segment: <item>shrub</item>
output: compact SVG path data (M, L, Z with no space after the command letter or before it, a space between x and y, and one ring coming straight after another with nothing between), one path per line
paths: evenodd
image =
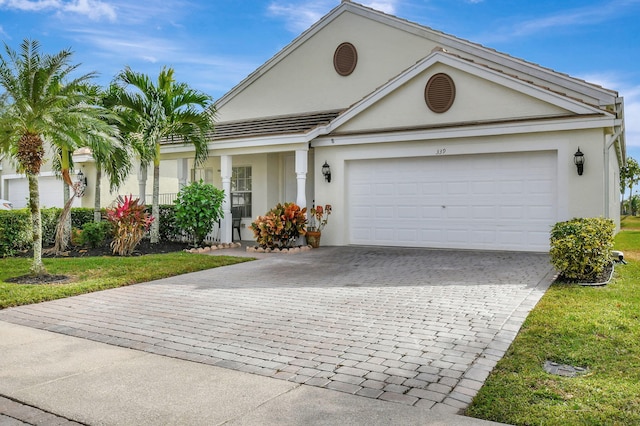
M0 257L14 256L19 251L28 249L32 246L31 233L31 220L29 211L25 209L17 209L9 211L0 210Z
M139 203L139 198L133 199L131 195L123 197L119 196L117 200L117 207L107 210L107 218L109 222L113 224L114 236L111 246L113 253L123 256L127 256L132 254L135 248L148 230L154 218L145 211L145 206Z
M166 241L177 241L181 239L182 234L176 223L175 213L176 209L176 205L159 205L159 211L160 239Z
M302 209L294 203L285 203L284 205L279 204L268 212L263 216L259 216L250 226L254 233L254 235L259 246L265 248L288 248L297 238L306 234L305 226L307 222L306 213L306 208Z
M551 232L551 247L550 251L551 263L566 279L585 282L596 280L610 262L611 252L613 246L615 225L612 220L601 218L575 218L569 221L556 223Z
M81 245L87 245L92 248L96 248L103 245L112 232L112 227L110 222L95 222L88 222L83 225L79 240Z
M79 228L79 229L83 228L84 224L94 221L94 208L75 207L71 209L71 215L72 227Z
M49 208L41 209L42 237L44 247L54 244L55 240L56 233L56 229L58 222L59 217L62 209L53 207L55 208ZM29 233L31 228L31 223L29 223Z
M178 194L176 199L175 220L177 227L189 234L193 237L193 242L196 246L200 246L206 236L211 230L215 222L223 216L222 205L224 198L224 191L216 188L212 185L201 182L194 182L182 188Z

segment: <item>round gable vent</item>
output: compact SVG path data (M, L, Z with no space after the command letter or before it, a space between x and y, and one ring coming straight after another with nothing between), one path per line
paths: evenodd
M342 76L347 76L351 74L354 70L356 66L357 62L357 52L355 48L351 43L346 42L339 45L335 51L333 60L335 69L338 74Z
M440 73L432 76L427 83L425 90L425 101L430 110L436 113L443 113L450 109L455 99L455 86L453 80L446 74Z

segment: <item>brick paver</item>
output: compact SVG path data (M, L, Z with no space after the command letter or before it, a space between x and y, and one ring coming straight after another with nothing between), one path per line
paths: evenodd
M0 320L154 353L399 403L455 410L466 407L515 336L526 315L551 283L549 259L544 254L359 247L325 247L302 254L271 256L261 260L66 299L0 311Z

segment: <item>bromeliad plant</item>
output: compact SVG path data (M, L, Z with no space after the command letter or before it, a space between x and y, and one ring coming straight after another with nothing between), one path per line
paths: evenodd
M324 228L328 222L328 218L332 211L332 206L328 204L324 206L324 209L321 205L314 207L312 207L309 212L310 213L309 226L307 227L307 231L317 232L321 232Z
M107 220L113 224L114 236L111 246L113 253L122 256L126 256L131 255L155 219L150 214L145 212L145 206L139 203L140 199L129 196L119 196L117 200L117 207L107 210Z
M259 246L263 248L289 248L297 239L297 238L306 234L305 227L307 223L306 212L306 208L301 209L296 203L285 203L284 205L280 203L263 216L260 216L250 225Z

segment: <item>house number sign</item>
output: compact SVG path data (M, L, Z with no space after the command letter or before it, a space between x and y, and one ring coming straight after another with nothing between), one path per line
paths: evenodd
M439 148L441 149L437 149L436 154L437 155L444 155L446 152L446 148Z

